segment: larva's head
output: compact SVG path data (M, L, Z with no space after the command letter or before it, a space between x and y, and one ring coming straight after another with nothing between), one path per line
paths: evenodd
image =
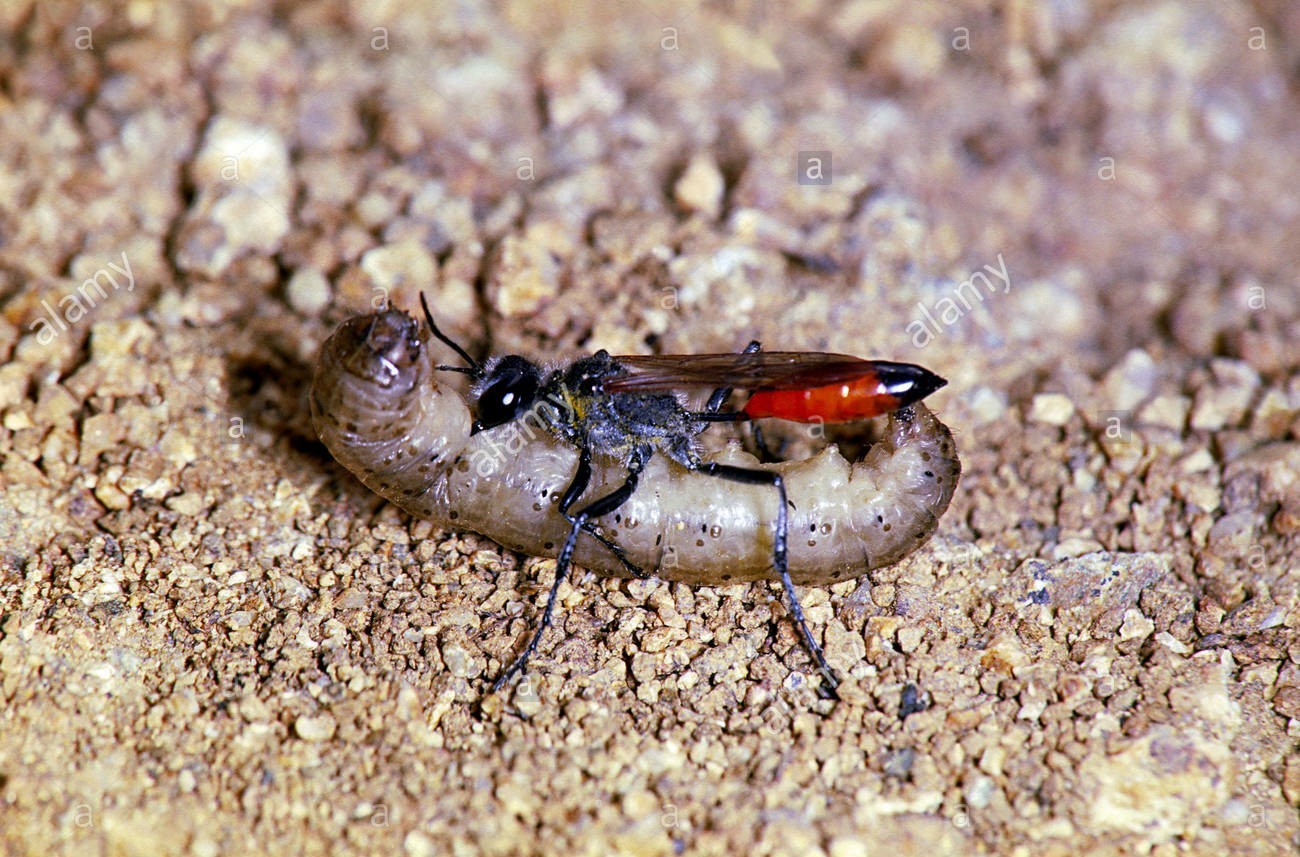
M377 469L377 463L397 464L418 449L422 457L437 456L462 446L470 434L470 413L460 393L438 383L429 348L430 332L409 315L396 309L351 318L337 329L322 346L311 391L311 408L316 431L335 457L351 470ZM385 462L371 462L368 456L391 445L404 451Z
M319 366L324 367L328 361L360 381L391 391L398 395L410 390L418 380L420 361L426 350L419 323L399 310L388 310L352 318L346 322L325 342Z

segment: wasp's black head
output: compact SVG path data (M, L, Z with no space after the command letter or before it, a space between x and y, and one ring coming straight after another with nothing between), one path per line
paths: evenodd
M488 366L481 380L475 384L474 392L476 417L476 429L487 429L512 421L532 407L536 400L542 379L540 370L536 365L518 355L509 355Z

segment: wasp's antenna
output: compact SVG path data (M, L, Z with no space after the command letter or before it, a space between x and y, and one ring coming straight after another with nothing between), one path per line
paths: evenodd
M476 361L460 346L443 333L437 326L434 321L425 296L423 292L420 292L420 301L425 317L426 322L434 336L452 349L464 360L469 364L469 368L441 366L436 366L438 370L457 371L467 374L475 374L481 371L480 364Z

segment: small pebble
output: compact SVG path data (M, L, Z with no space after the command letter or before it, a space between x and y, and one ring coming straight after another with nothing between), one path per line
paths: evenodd
M1059 560L1082 556L1103 550L1104 546L1094 539L1083 537L1069 537L1060 541L1053 550L1053 560Z
M828 851L829 857L870 857L871 852L864 841L856 837L848 837L843 836L832 839Z
M360 261L361 270L369 277L373 286L388 293L391 302L395 302L392 293L402 286L417 291L433 282L437 274L437 263L428 251L416 241L406 240L370 249L365 252Z
M165 500L166 507L179 514L191 517L199 515L206 506L203 495L195 492L190 492Z
M1119 636L1120 640L1144 639L1153 633L1155 629L1155 623L1136 609L1130 609L1125 612L1124 619L1119 630Z
M1300 718L1300 687L1292 686L1285 686L1278 689L1275 693L1272 701L1274 710L1284 717L1291 718Z
M117 415L105 413L87 418L82 425L80 455L80 463L87 464L92 462L102 453L116 446L125 434L125 427Z
M674 186L674 199L684 210L701 213L712 220L719 216L725 188L725 182L717 165L710 156L697 153Z
M969 409L976 425L982 425L995 421L1005 413L1008 404L1005 392L981 385L963 396L966 405Z
M1180 431L1185 427L1191 403L1187 396L1175 395L1160 395L1151 399L1139 412L1139 423L1146 425Z
M560 293L561 262L542 243L515 236L509 236L502 241L492 269L491 279L495 289L494 305L502 315L512 318L532 315Z
M311 742L318 742L325 741L333 737L338 726L332 715L325 713L315 716L301 715L294 721L294 731L300 739Z
M1197 393L1191 417L1191 426L1194 430L1215 431L1240 424L1260 382L1258 374L1247 364L1236 360L1215 359L1210 366L1216 381L1213 385L1202 387Z
M1209 548L1221 556L1234 556L1243 554L1253 542L1257 515L1252 511L1240 511L1226 515L1214 523L1209 532Z
M1030 421L1063 427L1074 413L1074 406L1069 397L1058 393L1042 393L1034 396L1029 416Z
M426 834L418 830L411 830L404 836L403 847L408 857L434 857L441 852L436 843Z
M1153 359L1143 350L1135 349L1128 352L1122 361L1107 373L1102 385L1108 399L1110 408L1115 410L1130 411L1151 395L1158 379L1158 369Z
M988 806L992 798L996 785L990 777L980 775L974 778L964 791L967 804L971 809L982 809Z
M1291 753L1286 763L1282 785L1283 795L1292 805L1300 805L1300 756Z
M19 403L25 398L30 385L31 367L19 362L12 362L0 367L0 409L7 408Z
M317 316L328 304L331 296L329 283L320 271L312 267L303 267L294 272L286 288L286 293L289 304L297 312L306 316Z
M190 846L189 853L192 857L220 857L224 849L214 840L206 836L196 836L192 841Z

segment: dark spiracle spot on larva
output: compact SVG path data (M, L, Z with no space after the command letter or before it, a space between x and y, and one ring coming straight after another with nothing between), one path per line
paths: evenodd
M709 533L711 537L716 540L721 537L722 533L722 528L719 524L715 524L710 527Z

